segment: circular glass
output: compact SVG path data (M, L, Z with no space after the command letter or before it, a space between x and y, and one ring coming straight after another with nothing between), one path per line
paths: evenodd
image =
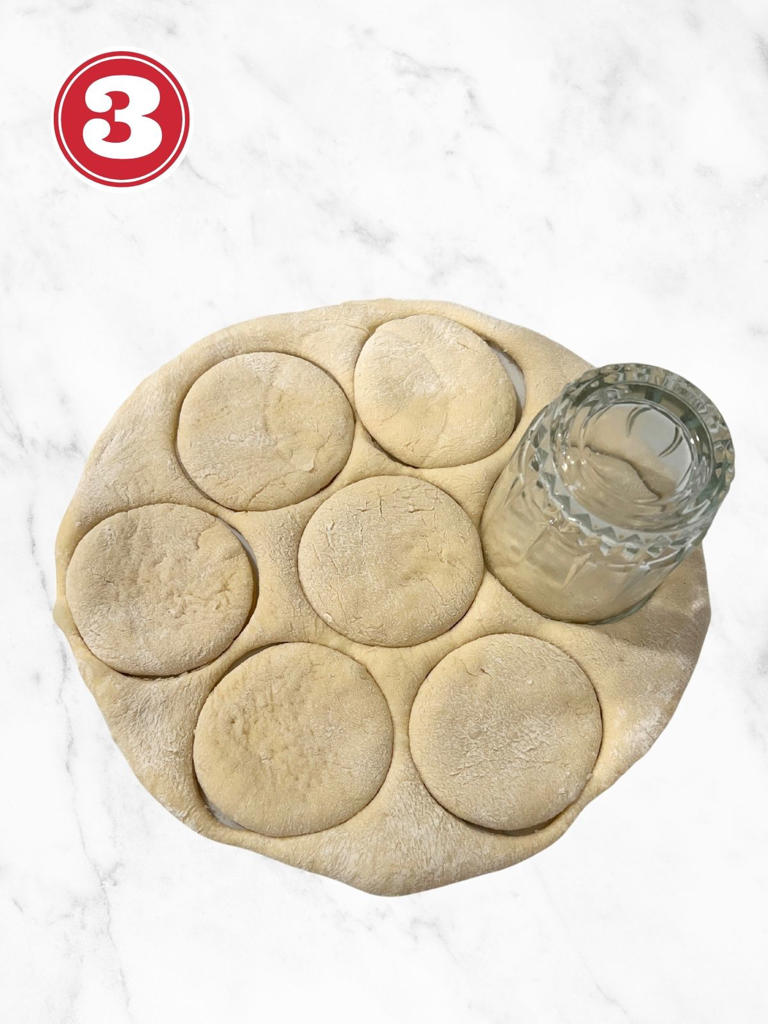
M734 477L732 438L722 416L710 400L689 381L662 368L633 363L611 365L586 371L535 417L489 495L481 530L485 556L492 573L522 601L549 617L581 622L600 622L625 615L640 606L706 533Z

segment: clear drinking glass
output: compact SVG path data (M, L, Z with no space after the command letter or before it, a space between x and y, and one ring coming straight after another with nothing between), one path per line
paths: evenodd
M548 617L577 622L600 622L624 616L639 607L694 546L700 543L728 489L734 474L733 446L728 428L718 410L700 390L682 377L658 367L636 364L616 364L590 370L572 383L535 417L491 492L480 528L489 569L519 599Z

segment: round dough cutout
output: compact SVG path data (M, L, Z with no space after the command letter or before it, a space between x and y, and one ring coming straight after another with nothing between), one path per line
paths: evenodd
M512 831L530 829L548 822L577 799L589 779L603 739L601 711L592 683L576 662L558 647L531 637L514 634L499 634L480 638L448 654L424 680L413 705L409 729L412 756L426 788L445 809L464 820L493 830Z
M363 347L355 368L355 403L362 422L380 446L404 464L419 467L448 467L474 462L496 451L511 435L516 421L517 401L515 389L499 358L485 341L469 329L447 318L431 315L416 315L387 322L376 329Z
M477 593L483 574L482 550L476 529L462 508L447 493L424 481L406 476L379 476L359 481L333 494L312 516L301 538L298 556L299 575L305 594L319 616L334 629L353 640L369 645L410 646L432 639L453 626L466 612Z
M272 510L298 502L320 491L337 475L348 459L353 440L354 418L349 402L338 384L323 370L303 358L272 352L255 352L229 358L210 368L193 384L182 403L177 436L178 455L190 479L208 496L232 510Z
M120 672L140 676L170 676L194 669L213 660L233 642L247 621L254 603L255 581L249 557L234 532L219 519L193 507L171 504L156 504L117 513L100 522L81 539L72 556L66 575L66 593L72 616L84 642L96 657Z
M195 732L193 754L196 776L211 808L245 829L275 837L297 836L320 831L348 820L373 799L383 782L392 759L393 727L387 703L379 687L361 664L337 651L312 643L287 643L268 647L242 662L221 680L202 707Z

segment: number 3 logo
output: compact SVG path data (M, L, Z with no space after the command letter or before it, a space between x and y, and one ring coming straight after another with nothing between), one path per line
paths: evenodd
M189 105L179 81L164 65L142 54L121 51L98 56L82 64L67 78L58 95L54 111L54 129L60 149L71 165L85 177L100 184L123 187L145 183L165 173L181 156L189 133Z
M162 129L157 121L146 116L156 110L160 102L160 92L156 85L148 79L132 75L112 75L98 79L89 85L85 93L85 103L90 110L96 112L112 112L113 122L119 122L128 126L129 132L128 138L121 141L110 141L109 136L113 128L113 123L103 118L93 118L87 121L83 128L83 142L94 154L112 159L140 158L154 152L162 143ZM113 93L124 93L128 99L127 106L117 109L113 97Z

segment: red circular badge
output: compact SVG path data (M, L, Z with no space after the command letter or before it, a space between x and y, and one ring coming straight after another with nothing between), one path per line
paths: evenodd
M165 173L181 156L189 133L189 105L178 79L158 61L139 53L118 51L99 55L83 63L66 79L57 97L54 110L54 128L58 144L69 163L90 180L109 186L128 187L145 183Z

